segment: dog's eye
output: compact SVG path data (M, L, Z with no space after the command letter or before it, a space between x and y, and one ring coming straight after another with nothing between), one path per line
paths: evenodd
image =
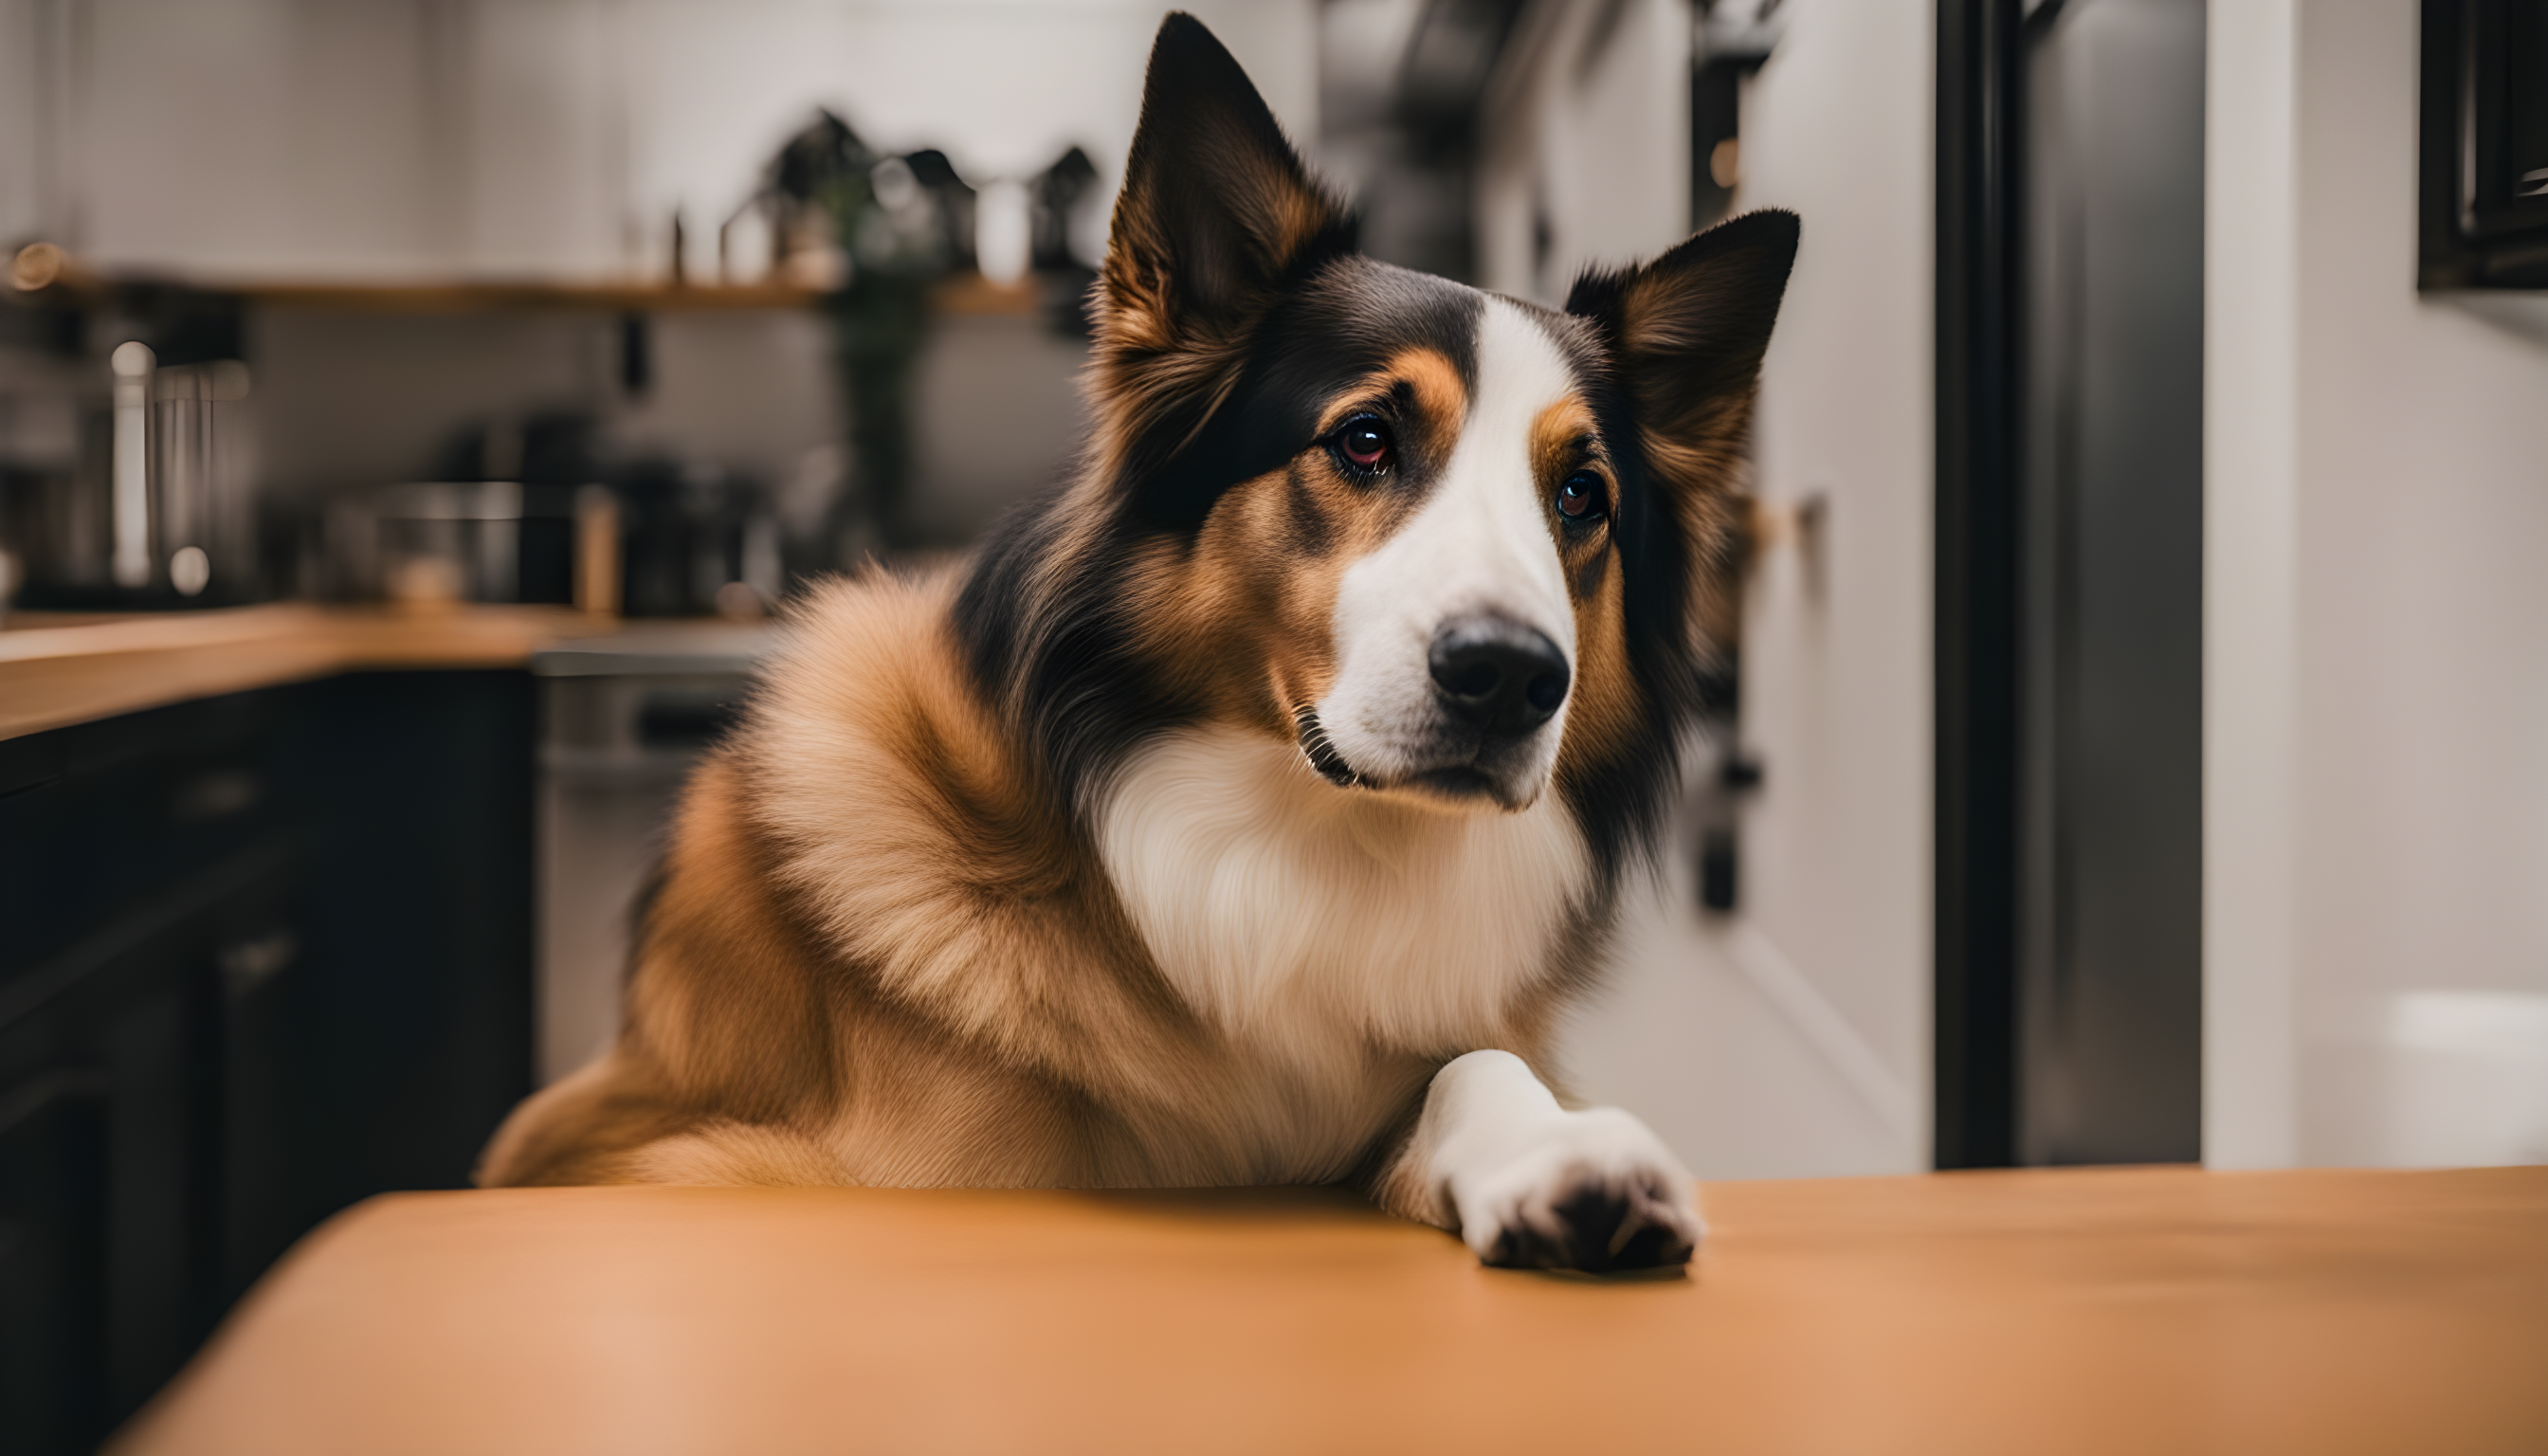
M1380 472L1388 467L1394 454L1393 443L1386 425L1376 417L1365 415L1348 420L1336 433L1334 447L1344 463L1356 472L1368 474Z
M1602 486L1599 478L1587 472L1578 472L1566 478L1557 491L1557 504L1562 515L1572 522L1590 523L1600 519L1605 513Z

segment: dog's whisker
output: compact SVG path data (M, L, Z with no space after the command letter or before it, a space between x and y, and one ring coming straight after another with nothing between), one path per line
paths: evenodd
M1337 751L1313 706L1304 704L1294 709L1300 747L1311 767L1330 782L1347 787L1361 786L1364 781Z

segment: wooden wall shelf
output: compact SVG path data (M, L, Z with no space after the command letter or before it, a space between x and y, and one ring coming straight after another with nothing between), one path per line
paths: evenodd
M97 274L66 261L31 273L20 268L11 281L20 286L1 295L29 302L94 303L131 290L166 290L228 297L268 307L356 313L425 315L518 311L628 313L797 310L817 306L826 291L789 283L677 284L656 280L508 280L315 281ZM936 290L937 309L944 314L1036 316L1044 310L1045 288L1034 278L1004 285L968 271L946 279ZM43 281L32 289L23 285L33 277Z
M783 310L808 308L823 296L816 290L788 284L682 285L655 282L457 281L414 283L252 283L221 287L251 302L276 307L374 313L432 314L512 311L659 312L732 310Z

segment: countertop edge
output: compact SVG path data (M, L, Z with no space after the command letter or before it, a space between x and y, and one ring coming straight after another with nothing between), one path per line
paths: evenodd
M0 740L13 739L200 698L311 681L350 672L389 670L437 671L527 667L533 654L554 643L614 632L619 621L563 607L475 605L420 612L296 602L125 617L63 625L37 623L0 630Z

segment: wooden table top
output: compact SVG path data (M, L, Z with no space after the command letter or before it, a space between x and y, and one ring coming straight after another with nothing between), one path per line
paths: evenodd
M361 669L521 667L537 649L557 641L612 631L619 623L562 607L471 605L419 610L285 602L246 607L81 618L14 613L0 632L0 740L195 698L310 680Z
M2548 1452L2548 1168L2437 1172L2208 1173L2190 1169L2072 1170L1708 1185L1701 1198L1715 1231L1686 1278L1603 1281L1483 1269L1454 1239L1321 1191L1119 1194L871 1190L585 1189L400 1195L362 1205L316 1233L254 1292L204 1355L121 1439L125 1453L290 1453L1294 1452L2191 1453Z

